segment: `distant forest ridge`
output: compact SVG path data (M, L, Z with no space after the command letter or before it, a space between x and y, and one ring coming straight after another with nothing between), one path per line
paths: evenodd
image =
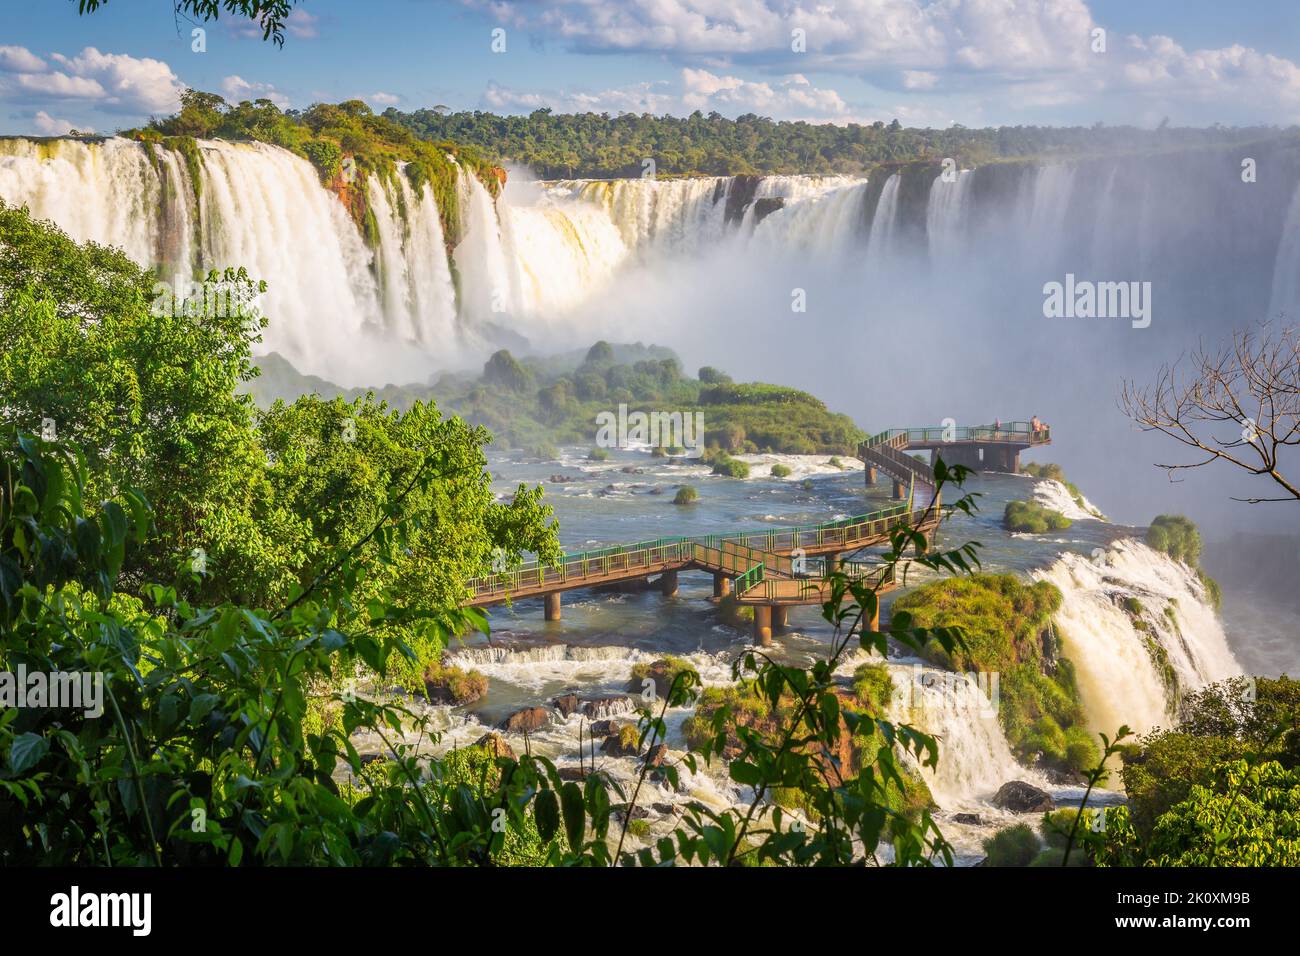
M527 165L544 178L618 178L644 175L647 159L653 159L655 176L822 173L857 174L883 164L954 159L963 169L1003 160L1139 151L1161 151L1284 140L1300 145L1300 128L1214 126L1203 128L1173 127L1164 122L1157 129L1104 125L1064 127L1032 126L968 128L956 124L945 129L907 128L898 122L838 125L774 120L748 113L733 120L697 111L684 118L646 114L560 114L544 108L527 115L500 115L479 111L447 112L440 108L402 112L390 107L383 116L406 127L421 138L466 144L496 163Z

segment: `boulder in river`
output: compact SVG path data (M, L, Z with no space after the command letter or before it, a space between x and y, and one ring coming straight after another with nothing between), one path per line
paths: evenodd
M1056 807L1050 794L1024 781L1011 781L1000 787L993 799L993 803L996 807L1015 813L1035 813L1051 811Z
M531 733L546 725L549 721L550 713L546 708L538 706L524 708L513 713L503 720L500 726L506 731L518 733Z
M507 757L511 759L517 758L515 752L500 734L490 732L477 739L473 746L487 750L494 758Z
M598 698L586 701L582 708L583 713L590 718L608 718L616 714L623 713L630 709L630 702L628 698L623 696Z
M629 724L623 724L617 733L606 738L601 747L602 753L615 757L637 756L639 752L638 740L639 736L639 731L636 726Z
M567 717L579 710L581 703L576 693L569 693L553 699L552 704L560 713L563 717Z

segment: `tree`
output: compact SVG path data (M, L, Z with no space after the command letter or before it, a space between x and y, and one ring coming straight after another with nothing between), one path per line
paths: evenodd
M1300 329L1288 327L1277 330L1264 325L1258 330L1235 330L1231 345L1213 352L1198 346L1184 366L1183 359L1161 368L1153 384L1144 388L1125 380L1120 401L1122 410L1145 431L1159 431L1200 454L1199 460L1186 463L1157 464L1173 477L1175 472L1202 467L1215 461L1227 462L1250 474L1267 478L1284 491L1285 496L1238 499L1251 503L1300 500L1300 479L1283 475L1281 457L1286 449L1300 445Z
M238 270L210 278L195 295L180 299L153 286L152 276L115 250L74 242L53 226L0 203L0 395L0 421L77 443L86 459L88 492L100 501L126 487L139 489L152 506L156 532L127 556L123 569L126 588L174 580L177 566L185 566L185 597L268 606L308 583L323 555L359 536L407 485L422 456L435 449L448 464L428 493L403 494L401 516L417 528L409 552L370 580L378 587L401 586L420 609L456 606L467 579L488 572L495 549L531 552L548 561L559 553L539 489L519 488L511 503L496 503L485 470L488 433L419 403L400 415L366 396L350 404L308 396L259 414L243 388L256 374L251 350L267 320L247 304L263 287Z
M284 26L298 0L174 0L174 13L176 17L191 16L205 22L218 19L223 8L228 15L241 16L253 21L263 30L263 41L270 39L276 46L282 47L284 43ZM79 15L91 14L106 6L109 0L79 0Z

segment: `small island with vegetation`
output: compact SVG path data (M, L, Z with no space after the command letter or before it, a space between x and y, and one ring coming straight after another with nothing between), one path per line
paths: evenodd
M817 397L797 389L763 383L737 383L717 368L702 366L694 379L683 372L679 358L668 348L642 344L616 345L601 341L587 349L545 357L517 357L504 348L492 354L479 374L445 373L431 384L345 389L315 377L302 375L278 354L258 359L262 374L248 385L259 406L313 392L327 398L339 396L351 401L370 393L399 411L428 400L473 425L487 426L501 447L523 450L540 458L555 458L561 445L590 445L597 433L597 416L625 406L629 414L639 411L703 415L703 461L721 476L748 477L748 466L732 455L762 453L852 455L866 435L847 415L832 412ZM589 453L591 460L606 460L601 447ZM686 449L656 449L669 455Z
M1063 530L1072 526L1072 521L1059 512L1044 506L1036 501L1026 500L1008 502L1004 511L1004 526L1011 532L1040 534L1055 530Z

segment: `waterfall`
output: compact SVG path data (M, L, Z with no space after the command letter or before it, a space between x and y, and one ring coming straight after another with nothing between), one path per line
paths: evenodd
M367 181L368 195L378 234L377 260L383 311L391 328L399 335L432 350L454 340L457 333L455 291L444 249L443 231L437 207L427 182L416 194L405 176L399 174L393 181L383 184L374 176Z
M162 170L156 168L145 147L114 138L92 146L66 139L38 140L0 137L0 198L11 204L28 206L34 216L55 222L74 239L116 245L135 261L153 264L189 261L189 184L177 155L154 147L151 155L163 158ZM186 216L184 222L171 223L174 215Z
M1300 314L1300 184L1298 184L1288 206L1282 241L1278 245L1275 263L1268 314L1273 317L1284 313L1293 323Z
M930 200L927 209L927 233L931 261L937 265L945 264L960 256L963 247L969 209L968 195L972 179L972 170L960 170L955 181L947 182L942 175L935 178L931 186Z
M867 255L878 261L889 257L894 249L893 234L898 216L898 202L901 183L901 174L895 172L885 182L877 202L871 224L867 247Z
M1055 619L1063 634L1065 655L1074 663L1085 714L1091 729L1111 735L1123 723L1140 733L1158 726L1169 726L1176 717L1179 700L1185 692L1242 673L1195 571L1136 540L1124 539L1090 557L1071 553L1063 554L1048 569L1032 572L1036 579L1049 581L1062 591L1063 605Z
M1085 348L1110 348L1099 327L1041 322L1042 284L1069 271L1094 280L1151 278L1160 284L1160 319L1148 337L1215 330L1228 314L1249 317L1274 312L1300 309L1300 197L1294 168L1243 188L1230 157L1189 151L1177 164L1149 156L997 163L926 180L928 170L882 173L871 183L861 177L792 175L548 182L522 192L513 177L496 200L474 175L459 173L455 248L448 257L442 216L428 184L414 190L405 175L369 177L343 196L369 207L364 228L306 160L272 145L199 141L194 154L117 138L98 140L0 138L0 197L56 222L74 238L113 245L165 277L239 265L270 285L262 306L270 321L261 351L278 351L299 369L347 385L426 380L436 369L474 366L501 344L521 350L578 346L630 322L655 323L660 342L705 347L721 334L710 317L743 307L753 334L727 347L771 355L760 329L767 321L786 321L791 288L809 288L821 321L842 338L844 355L860 344L889 348L878 322L942 337L955 313L973 341L998 342L1001 359L1058 352L1069 335ZM1132 350L1105 354L1117 371ZM1011 379L999 372L988 387Z
M893 661L888 664L894 688L888 716L897 723L906 723L939 739L939 762L934 770L917 765L939 806L945 810L961 809L989 799L1005 782L1019 779L1046 788L1049 781L1038 771L1021 766L1014 758L1004 735L998 714L1000 688L985 677L984 687L972 676L956 674L926 665L917 660Z

